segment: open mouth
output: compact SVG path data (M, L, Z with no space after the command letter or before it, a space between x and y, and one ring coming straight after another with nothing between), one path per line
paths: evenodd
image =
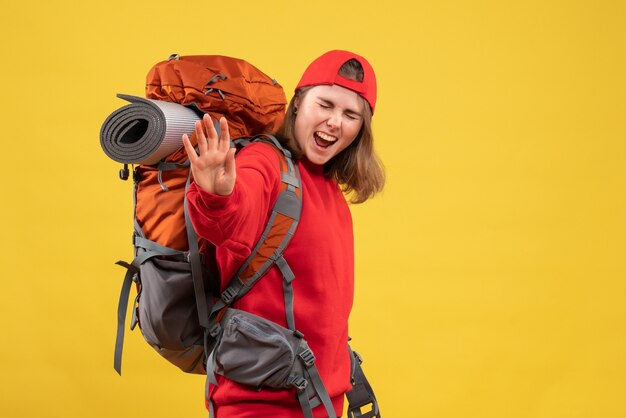
M315 131L313 135L315 142L318 146L323 148L327 148L334 144L338 139L339 138L324 133L319 131Z

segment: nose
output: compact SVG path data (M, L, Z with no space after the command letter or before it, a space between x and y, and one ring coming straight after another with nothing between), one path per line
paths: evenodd
M341 124L341 115L336 112L331 112L326 122L328 127L332 130L337 130L340 128Z

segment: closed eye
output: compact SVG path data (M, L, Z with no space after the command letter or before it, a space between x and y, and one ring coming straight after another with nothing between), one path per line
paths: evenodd
M317 103L321 108L329 110L329 109L333 109L336 105L334 103L328 100L321 98L319 98ZM358 120L361 118L361 114L351 109L345 109L344 114L348 119L353 120Z
M356 120L361 116L356 113L350 112L346 112L345 114L347 118L351 120Z

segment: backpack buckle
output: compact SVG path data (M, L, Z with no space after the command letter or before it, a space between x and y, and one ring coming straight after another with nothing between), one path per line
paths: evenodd
M361 355L358 352L354 351L353 350L353 354L356 361L358 361L358 363L360 366L363 362L363 359Z
M128 164L126 163L125 163L122 169L119 170L119 175L120 179L126 181L129 177L130 172L129 174Z
M209 335L214 338L218 338L217 337L220 333L222 330L222 328L219 323L215 323L211 328L209 331Z
M290 375L287 381L287 383L291 385L300 391L304 390L306 389L308 385L308 381L303 376L295 375Z
M377 401L374 399L364 403L360 405L356 406L349 405L347 412L347 418L380 418L380 414L378 405ZM371 405L368 411L368 408L364 408L368 406ZM366 412L362 410L362 409L366 409Z
M221 297L222 301L227 305L229 305L237 294L238 293L236 289L235 289L231 286L230 286L222 293Z
M315 363L316 359L311 349L307 347L307 348L299 353L298 352L298 357L300 357L304 363L307 368L313 366L314 362Z

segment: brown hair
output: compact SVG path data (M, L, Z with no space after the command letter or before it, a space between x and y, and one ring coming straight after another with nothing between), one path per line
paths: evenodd
M385 180L384 168L374 149L373 136L371 125L372 115L369 105L360 95L359 99L363 101L363 124L360 131L354 141L345 149L324 165L324 174L335 179L344 193L348 194L351 203L362 203L382 191ZM283 124L276 134L280 142L290 150L295 159L303 158L303 153L295 137L296 105L313 86L299 88L289 103ZM356 59L351 59L342 65L337 74L356 81L363 82L363 70L361 64Z

